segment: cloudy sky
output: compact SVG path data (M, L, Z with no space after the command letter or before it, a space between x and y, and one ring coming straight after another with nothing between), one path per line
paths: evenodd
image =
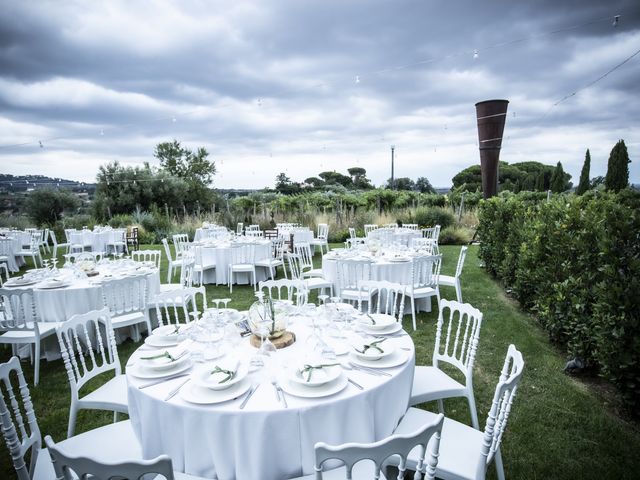
M128 165L154 162L153 149L158 142L177 139L190 148L205 147L219 167L214 186L256 188L273 185L278 171L300 181L321 171L365 167L374 184L382 184L390 175L390 145L396 145L396 176L426 176L435 186L449 187L454 173L479 161L474 103L499 97L510 101L501 159L510 162L533 160L551 164L561 161L576 183L587 147L592 151L591 177L605 174L609 152L619 138L626 140L631 160L631 180L640 184L640 54L589 88L584 88L640 49L640 4L637 0L471 1L424 0L140 1L44 1L0 0L0 172L16 174L39 174L92 182L100 165L115 160ZM612 26L614 16L620 14L619 25ZM553 105L576 90L577 94Z

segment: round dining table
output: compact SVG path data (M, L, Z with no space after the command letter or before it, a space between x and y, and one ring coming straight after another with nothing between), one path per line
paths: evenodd
M296 386L290 377L305 360L309 347L308 339L312 331L307 317L300 317L288 328L295 334L296 342L276 352L264 368L247 375L244 380L247 384L238 393L220 394L212 400L198 400L195 394L200 388L191 376L151 381L136 376L136 372L145 371L140 365L141 358L162 350L153 350L143 347L133 354L127 366L129 414L146 459L165 453L172 458L174 469L193 475L223 480L244 479L279 480L314 473L314 444L320 441L334 444L377 441L391 434L408 407L414 368L414 347L411 337L398 328L397 332L385 339L385 345L394 345L393 353L387 357L388 367L381 363L375 374L348 366L353 352L336 350L336 360L325 360L338 364L339 378L320 387ZM231 356L246 366L256 350L246 337L239 344L229 348L223 357L187 369L211 369ZM273 381L283 389L284 401L278 399ZM182 384L180 391L169 399L168 394ZM246 402L248 393L255 387L255 391Z
M200 258L204 267L203 284L227 285L229 273L228 269L232 259L232 248L247 244L253 245L255 253L254 261L271 258L271 244L270 240L258 239L249 239L241 237L233 242L226 240L219 240L201 241L193 242L192 245L196 250L196 259ZM234 283L239 284L249 284L251 280L250 274L244 272L234 273ZM256 282L266 280L268 271L263 268L256 268Z

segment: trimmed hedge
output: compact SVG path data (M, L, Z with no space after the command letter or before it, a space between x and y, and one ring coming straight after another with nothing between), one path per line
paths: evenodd
M480 255L488 270L512 290L524 308L534 313L553 341L563 346L571 356L580 358L618 386L631 411L639 416L640 398L640 193L626 189L618 194L594 191L582 196L554 196L549 202L521 194L496 197L480 203L478 234L481 240Z

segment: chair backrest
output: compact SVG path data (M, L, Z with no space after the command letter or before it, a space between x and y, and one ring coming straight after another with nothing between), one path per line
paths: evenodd
M489 464L493 459L495 454L499 447L506 427L511 408L524 367L524 362L521 352L520 353L513 344L508 347L508 351L505 360L498 383L496 387L492 403L485 426L481 454L486 460L477 467L479 471L483 466L485 473Z
M455 277L457 278L461 275L466 256L468 247L464 245L461 249L459 256L458 261L456 268Z
M365 236L368 236L371 231L378 229L378 225L376 224L365 224L364 227Z
M196 260L195 252L189 251L184 254L181 260L180 281L180 285L184 288L189 288L193 286L193 280L195 268Z
M41 449L41 433L39 428L28 388L19 359L14 356L8 362L0 364L0 379L2 383L0 390L0 417L4 439L11 456L18 480L31 480L39 453ZM31 448L31 455L30 465L28 469L24 457ZM13 390L17 382L17 392Z
M265 233L259 230L247 230L246 229L245 234L247 237L263 237Z
M417 230L418 228L418 224L403 224L403 228L414 230Z
M418 249L426 251L431 252L433 251L433 247L435 243L431 238L420 237L418 238L412 238L410 241L410 246L415 249Z
M289 267L290 274L292 279L297 280L302 280L302 262L299 254L293 253L289 253L288 251L285 255L286 260Z
M74 315L68 320L60 324L56 329L58 339L64 364L67 372L71 388L72 399L78 400L79 391L85 383L103 373L112 371L117 375L121 375L121 367L116 346L114 333L109 310L106 307L100 310L91 311L85 314Z
M203 295L203 305L206 305L205 291L203 287L191 287L162 292L156 295L153 299L155 306L156 316L159 326L186 324L199 317L199 313L196 303L196 298L197 294Z
M301 264L303 273L313 269L313 263L311 249L309 242L298 242L294 244L294 252L300 256Z
M370 293L377 292L377 296L375 301L370 302L369 309L369 313L374 313L387 314L395 317L397 321L401 323L404 314L405 302L406 286L400 284L387 281L370 281L362 283L363 288L367 288Z
M162 455L150 460L132 460L113 463L106 463L87 456L78 456L68 454L55 443L50 435L46 435L45 440L46 446L49 452L56 475L56 480L69 480L75 478L82 480L106 480L115 479L142 480L148 474L154 474L153 479L160 479L154 475L160 475L167 480L174 480L172 461L167 455Z
M435 235L436 231L435 227L431 227L429 228L425 228L421 229L423 239L424 238L434 240L436 239Z
M356 237L356 229L352 227L348 227L348 229L349 235L351 239L355 239Z
M276 280L268 280L259 282L259 291L267 290L266 295L274 300L287 300L295 302L299 299L299 294L305 292L305 287L303 282L298 280L282 279Z
M51 240L54 247L57 247L58 245L57 239L55 233L56 232L52 229L50 230L49 231L49 237Z
M253 265L255 262L255 244L243 244L234 246L231 250L231 265Z
M412 281L411 288L431 287L435 288L437 286L441 265L441 255L427 255L413 258L412 263Z
M272 258L284 261L285 242L284 237L277 235L271 239L272 249Z
M350 480L355 465L362 461L373 461L375 470L373 478L378 479L385 461L391 456L400 456L398 479L403 479L406 471L406 460L409 453L419 446L419 455L415 473L413 477L416 480L426 479L431 480L435 479L435 470L437 465L441 432L444 419L444 414L439 414L434 421L423 426L411 434L395 434L377 442L368 444L349 443L337 446L333 446L320 442L315 444L315 462L316 480L323 480L323 465L327 460L338 459L346 466L346 480Z
M238 222L236 228L236 234L238 235L242 235L243 231L244 225L242 222Z
M109 281L102 284L102 293L104 306L108 308L112 316L117 316L135 312L145 312L148 298L147 285L147 280L145 276L141 275L134 277L128 277Z
M189 243L188 234L175 234L172 238L176 252L176 256L180 256L187 250Z
M72 253L68 253L64 255L65 259L73 263L80 263L84 261L97 262L102 258L102 252L86 252L82 252Z
M327 240L328 238L329 228L328 224L318 224L317 231L317 238L320 239Z
M483 315L480 311L469 304L463 304L456 301L441 299L437 323L435 344L432 361L434 367L438 367L439 362L445 362L456 367L465 375L467 386L471 385L473 368L475 360Z
M166 238L164 238L161 240L165 250L165 253L167 257L169 263L173 261L173 260L168 242Z
M352 290L359 289L362 282L371 280L372 260L368 259L338 259L336 265L337 272L336 281L337 292L341 292L346 289Z
M18 289L8 288L0 288L0 302L4 307L4 315L0 315L0 332L12 331L21 332L33 332L37 337L39 336L38 325L39 315L32 288L22 288Z
M131 256L132 260L140 262L153 262L156 268L160 268L161 250L135 250L131 252Z

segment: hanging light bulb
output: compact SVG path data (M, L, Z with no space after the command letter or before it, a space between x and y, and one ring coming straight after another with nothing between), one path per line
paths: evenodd
M613 21L612 25L615 27L617 27L619 23L620 15L615 15Z
M360 83L360 79L359 75L356 75L355 78L355 83L358 84Z
M39 143L39 147L42 148L43 148L43 144L42 141L39 140L38 143Z
M474 49L473 57L474 61L476 59L478 59L479 55L479 53L477 49Z
M176 123L177 120L175 116L173 117L172 118L172 122L175 123Z
M104 136L104 131L102 128L100 131L100 136Z
M258 98L257 102L258 106L262 106L262 102L261 98Z

